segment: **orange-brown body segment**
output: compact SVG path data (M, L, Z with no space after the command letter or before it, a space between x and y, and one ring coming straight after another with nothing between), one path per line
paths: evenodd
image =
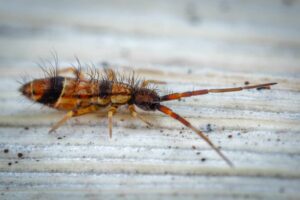
M42 103L59 110L71 110L92 105L96 105L100 108L101 107L106 107L110 105L122 105L127 104L130 99L132 95L132 90L128 84L121 83L105 82L94 80L91 81L79 80L75 78L62 77L58 78L56 77L57 80L43 79L37 79L27 84L25 84L21 90L25 96L35 101ZM108 90L105 96L101 96L101 89L106 88ZM49 88L52 88L52 92L49 94ZM107 84L104 88L101 84Z

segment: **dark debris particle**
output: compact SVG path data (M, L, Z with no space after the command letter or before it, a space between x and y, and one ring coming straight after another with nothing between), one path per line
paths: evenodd
M15 161L15 164L19 163L17 162L19 161Z
M228 135L228 138L232 138L232 135Z
M169 146L167 147L170 149L173 147Z
M245 85L249 85L251 83L249 81L245 81L244 83Z
M9 151L9 149L4 149L4 153L8 153Z
M196 145L195 147L193 144L192 149L196 149Z
M27 126L24 127L25 130L29 130L29 127Z
M212 132L213 130L211 126L211 124L207 124L206 127L206 132Z
M198 155L199 155L202 153L200 152L195 153Z
M20 159L21 157L22 159L23 155L22 153L18 153L17 155Z
M10 166L13 164L10 162L7 164Z
M264 86L266 87L261 87L255 88L258 90L263 90L270 89L270 86Z
M63 138L61 137L56 138L59 140Z
M204 162L206 161L206 158L202 158L201 161Z

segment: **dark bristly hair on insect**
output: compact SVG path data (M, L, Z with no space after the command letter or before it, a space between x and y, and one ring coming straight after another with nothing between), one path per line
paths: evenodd
M57 56L56 60L52 68L41 67L45 74L45 78L35 79L22 85L20 92L25 96L31 100L56 109L66 111L65 116L55 124L52 127L49 132L53 132L71 118L82 115L99 111L108 108L107 116L108 120L109 136L112 137L112 132L113 116L117 111L120 106L127 105L130 113L133 117L141 120L148 125L152 125L147 120L136 111L136 107L146 111L159 111L178 121L195 132L199 136L230 166L233 167L233 163L219 150L203 132L199 130L184 118L167 107L161 104L166 101L174 100L194 96L203 95L211 93L215 93L234 92L249 89L259 88L270 89L270 85L274 85L277 83L270 83L241 87L218 89L207 89L190 91L179 93L175 93L159 96L156 89L148 86L151 84L160 84L165 82L150 80L137 79L134 74L126 78L126 76L120 76L110 69L107 69L102 73L95 69L90 69L88 74L84 73L81 67L81 64L77 58L77 63L80 67L79 68L71 67L62 69L58 69ZM65 76L70 73L74 76Z

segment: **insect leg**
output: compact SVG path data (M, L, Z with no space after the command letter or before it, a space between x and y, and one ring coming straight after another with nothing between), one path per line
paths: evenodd
M62 125L69 119L76 116L82 115L93 112L99 109L99 107L95 105L90 105L90 106L82 108L77 109L70 111L59 121L54 125L53 126L49 131L49 133L53 132L54 131Z
M109 127L109 137L112 138L112 123L113 125L112 118L114 114L115 114L117 110L117 106L112 106L109 108L108 115L109 125L108 123Z
M270 89L270 86L278 83L266 83L264 84L254 85L250 86L240 87L229 88L217 89L208 89L191 91L180 93L174 93L166 95L160 97L161 101L167 101L172 100L179 99L183 97L187 97L200 95L204 95L210 93L217 93L234 92L239 91L247 89L261 88L265 88Z
M129 105L128 108L131 114L134 118L138 118L148 125L150 126L154 126L149 122L143 117L136 112L135 107L134 105Z
M150 84L166 84L166 82L165 81L151 80L145 80L141 83L141 87L146 87Z
M176 113L174 112L169 108L165 106L161 105L160 104L157 108L158 110L171 117L177 120L183 124L187 127L191 129L196 133L208 144L229 166L233 167L233 163L215 146L205 134L196 128L192 125L185 119Z

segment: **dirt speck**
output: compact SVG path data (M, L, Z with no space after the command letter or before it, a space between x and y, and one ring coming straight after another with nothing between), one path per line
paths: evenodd
M23 155L22 153L18 153L17 155L20 159L21 157L22 159Z
M204 162L206 161L206 158L202 158L201 161Z
M56 138L59 140L63 138L61 137Z
M232 136L233 135L228 135L228 139L229 137L231 140Z
M212 132L213 131L212 126L211 124L207 124L206 127L206 132Z
M251 83L249 81L245 81L244 83L245 85L249 85Z
M270 86L264 86L266 87L261 87L255 88L258 90L263 90L270 89Z
M4 153L8 153L9 151L9 149L4 149Z
M193 144L192 149L196 149L196 145L195 147Z
M10 162L7 164L10 166L13 164Z

